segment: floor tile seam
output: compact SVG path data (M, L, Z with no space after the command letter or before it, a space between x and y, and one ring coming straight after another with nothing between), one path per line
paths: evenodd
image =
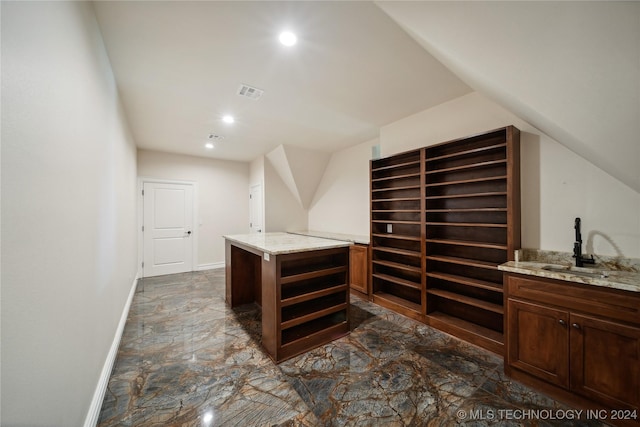
M482 389L484 391L496 396L497 397L499 397L485 388L484 389L484 385L488 383L491 379L497 377L499 378L500 372L503 369L502 366L496 366L496 367L490 370L484 377L484 381L481 382L475 389L473 394L475 394L476 393L478 389Z

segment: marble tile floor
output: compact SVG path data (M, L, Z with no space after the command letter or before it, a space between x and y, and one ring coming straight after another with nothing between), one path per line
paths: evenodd
M352 298L352 331L350 335L277 365L260 348L260 314L256 305L249 305L231 310L224 302L224 268L139 280L102 407L98 423L99 427L122 426L464 426L504 425L509 426L598 426L603 424L589 420L570 420L576 413L565 405L505 377L501 358L420 323L358 298Z

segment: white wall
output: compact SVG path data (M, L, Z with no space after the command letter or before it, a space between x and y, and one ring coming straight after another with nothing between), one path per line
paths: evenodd
M368 236L370 231L369 220L370 216L369 193L369 161L372 157L372 147L380 142L377 138L333 153L322 179L315 194L314 199L309 210L309 229L312 230Z
M264 232L275 232L305 230L308 228L308 212L301 205L298 199L290 190L280 177L278 173L270 161L266 160L264 163L264 198L265 214Z
M261 156L252 161L250 164L250 185L263 184L264 178L264 169L265 157Z
M503 108L478 93L472 93L382 127L380 133L380 141L383 157L429 145L512 124L521 129L522 199L522 247L571 252L573 245L573 220L577 215L582 218L584 240L589 239L587 249L598 254L640 258L640 194L566 148ZM368 162L371 153L366 144L335 153L324 177L309 216L310 229L362 233L361 223L368 205L368 187L366 202L355 195L365 191L363 182L368 182ZM353 200L353 204L338 216L330 213L333 202Z
M316 150L311 150L289 145L281 145L266 156L274 166L282 179L299 201L304 210L308 210L332 154ZM280 150L281 157L274 154ZM277 159L281 159L280 163Z
M2 221L2 299L1 303L2 345L2 426L78 426L83 424L136 275L136 151L119 102L116 86L91 4L86 2L2 2Z
M574 240L573 219L578 216L582 218L584 240L591 234L590 248L595 253L603 255L621 255L627 257L640 258L640 194L611 176L498 105L477 93L472 93L388 125L381 129L380 137L383 155L387 155L449 140L511 124L516 125L523 133L521 137L522 247L571 252Z
M223 265L225 258L225 249L223 235L249 233L249 163L196 157L145 150L138 150L138 174L140 177L197 182L198 237L198 257L196 265L202 268Z
M262 203L260 211L261 211L261 216L262 232L266 231L265 230L265 202L264 179L264 171L265 157L261 156L252 161L250 164L250 175L249 179L251 187L255 185L260 185L262 193L261 201Z
M251 185L261 183L263 186L263 232L277 232L306 230L308 227L308 211L303 208L297 195L294 195L289 187L282 179L272 163L266 156L261 156L252 161L250 165L250 181Z

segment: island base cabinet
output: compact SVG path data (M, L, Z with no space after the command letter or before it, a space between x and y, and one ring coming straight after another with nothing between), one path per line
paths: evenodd
M349 247L283 254L262 259L262 344L271 358L277 363L327 343L348 334L350 330L349 317Z
M278 363L349 334L350 330L349 309L350 300L349 285L349 247L343 247L277 254L269 254L248 245L226 240L226 302L232 307L253 303L261 305L261 344L272 360Z

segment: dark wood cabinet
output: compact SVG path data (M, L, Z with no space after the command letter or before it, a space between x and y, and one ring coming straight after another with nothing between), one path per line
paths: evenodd
M571 390L596 401L606 403L610 408L640 410L640 328L586 315L571 313L570 344L570 362Z
M345 335L349 333L349 247L344 247L269 255L254 247L234 241L226 240L226 301L232 307L254 302L258 303L262 309L261 321L262 333L261 339L263 347L275 362L280 362Z
M349 255L348 248L339 248L290 254L278 255L275 264L276 269L275 282L276 295L273 300L265 300L263 285L263 307L273 304L276 314L276 320L272 331L276 339L265 343L263 331L263 344L277 362L284 360L330 341L349 332L349 316L348 261Z
M502 355L504 319L502 275L497 266L512 259L520 244L520 169L519 130L512 126L403 153L371 162L371 193L372 291L373 301L493 351Z
M546 381L564 387L569 386L569 366L568 362L569 352L569 314L565 311L527 302L509 300L508 305L509 316L507 330L512 331L519 331L509 340L508 357L508 365L529 372Z
M545 388L546 392L565 398L575 395L578 402L592 407L594 402L614 410L627 410L640 412L640 295L635 293L534 277L522 276L510 273L505 275L507 310L507 353L505 359L505 372L525 382L532 379L541 380L555 387ZM621 420L623 425L640 425L637 420Z
M356 244L350 246L350 286L351 290L357 291L363 296L368 297L369 293L368 286L368 276L369 252L368 245Z

